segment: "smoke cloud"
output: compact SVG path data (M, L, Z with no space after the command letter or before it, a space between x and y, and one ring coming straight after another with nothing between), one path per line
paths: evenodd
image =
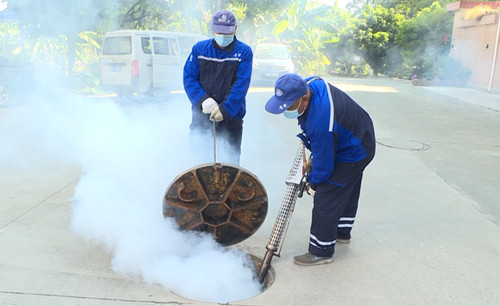
M227 302L245 299L260 294L261 286L254 276L254 266L248 254L236 247L226 248L219 245L207 234L181 231L173 220L163 218L162 208L164 193L175 177L194 166L214 162L213 139L210 134L189 137L189 125L191 118L190 104L184 93L164 103L143 103L139 100L131 103L123 103L114 98L94 97L90 98L77 95L68 90L68 80L64 73L48 72L47 64L33 73L34 87L25 88L23 97L0 111L0 163L28 171L53 163L81 167L81 175L72 197L71 230L113 254L112 269L118 274L128 277L138 277L151 284L159 284L182 296L202 301ZM75 33L81 28L73 18L52 18L59 12L33 9L20 3L17 7L19 18L29 20L35 11L40 20L50 20L47 25L58 29L45 29L45 33L58 32L62 28ZM226 141L217 136L217 162L234 163L237 159L230 151ZM109 9L108 5L90 5L83 18L90 23L88 28L92 29L94 19L99 17L98 8L102 11ZM260 154L253 144L245 148L247 162L252 165L251 156ZM284 183L280 185L269 202L279 202ZM276 172L263 171L262 176L275 183ZM290 161L277 162L285 164L286 172ZM22 32L29 37L29 27ZM249 130L246 124L244 138ZM80 7L86 3L78 1Z
M182 296L202 301L224 302L244 299L258 294L261 288L254 276L254 266L248 254L234 247L226 248L219 245L208 234L180 231L174 221L162 217L162 202L165 191L176 176L202 162L213 162L213 143L195 156L191 154L189 132L190 104L183 94L178 99L159 104L122 104L107 98L86 98L63 91L46 98L34 98L19 106L8 108L8 117L2 119L2 129L0 133L1 161L29 169L45 163L48 159L61 163L78 164L83 172L71 200L73 207L71 229L96 244L103 245L113 254L112 269L119 274L132 277L141 277L146 283L159 284ZM224 152L224 141L220 139L218 150Z

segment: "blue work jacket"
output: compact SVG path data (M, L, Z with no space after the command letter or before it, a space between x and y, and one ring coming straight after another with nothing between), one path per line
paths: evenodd
M194 45L190 54L185 64L183 74L184 87L187 95L192 104L193 111L201 111L201 103L209 97L213 98L219 104L225 119L235 119L242 120L246 113L246 102L245 98L250 84L252 69L253 52L249 46L235 38L232 43L224 49L219 48L213 39L201 41Z
M351 163L360 161L368 156L362 142L372 144L375 136L372 122L367 112L357 104L354 100L341 90L317 77L306 78L311 94L310 102L307 112L299 117L299 123L304 135L300 137L311 152L313 158L312 169L309 177L310 183L314 186L324 183L338 184L329 180L335 169L335 163Z

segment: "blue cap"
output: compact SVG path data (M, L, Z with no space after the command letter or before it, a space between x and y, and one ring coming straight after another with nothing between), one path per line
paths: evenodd
M281 76L276 82L275 87L275 95L271 97L268 101L265 106L266 111L274 114L278 114L282 113L287 109L299 98L303 96L307 93L307 85L304 79L299 75L295 73L292 73Z
M229 11L225 10L221 10L216 13L213 17L212 24L212 28L213 32L223 34L230 34L234 33L236 24L236 19L233 13Z

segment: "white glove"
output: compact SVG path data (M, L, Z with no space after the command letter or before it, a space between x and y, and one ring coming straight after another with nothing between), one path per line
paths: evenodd
M218 103L212 98L206 98L202 103L202 112L206 114L211 114L214 109L218 106Z
M224 118L222 112L221 113L220 109L218 105L211 113L210 118L211 121L219 122L223 120L224 120Z
M314 197L316 191L313 189L312 188L309 183L307 183L305 188L307 193L311 196Z

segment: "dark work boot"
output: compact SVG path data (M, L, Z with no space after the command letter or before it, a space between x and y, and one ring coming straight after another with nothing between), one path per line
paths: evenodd
M304 254L297 256L294 257L294 263L298 265L309 266L315 265L328 264L333 262L333 258L331 257L319 257L308 252Z

